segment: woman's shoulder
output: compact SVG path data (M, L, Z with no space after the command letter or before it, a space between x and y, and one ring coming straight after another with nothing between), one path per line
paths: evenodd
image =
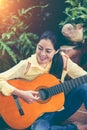
M67 59L70 57L65 53L62 51L60 51L60 53L62 56L63 57Z

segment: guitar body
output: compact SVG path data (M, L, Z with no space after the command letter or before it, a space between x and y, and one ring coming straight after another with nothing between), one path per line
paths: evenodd
M19 101L21 105L22 109L24 113L24 115L20 115L20 112L19 112L15 102L13 96L3 96L1 93L0 98L0 111L1 115L4 120L11 128L16 129L24 129L28 127L33 124L35 120L42 114L46 112L50 112L57 111L59 109L61 109L64 104L64 92L57 94L56 95L51 97L51 98L44 101L41 101L35 102L31 104L26 103L25 101L20 98L18 98ZM57 78L52 75L48 74L44 74L42 75L37 77L35 80L31 81L27 81L19 79L15 80L11 80L7 81L10 82L8 83L22 90L37 90L37 91L41 88L46 87L48 88L58 84L60 84L60 83Z

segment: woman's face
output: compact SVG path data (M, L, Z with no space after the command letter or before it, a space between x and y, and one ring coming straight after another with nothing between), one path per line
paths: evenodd
M36 54L37 60L40 65L44 64L48 64L52 59L55 54L56 54L56 50L55 50L51 41L52 40L46 39L42 39L42 41L41 39L37 45L36 52Z

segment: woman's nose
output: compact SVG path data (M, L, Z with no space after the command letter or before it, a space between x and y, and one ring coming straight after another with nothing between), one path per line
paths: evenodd
M41 55L45 55L46 53L47 52L43 51L42 50Z

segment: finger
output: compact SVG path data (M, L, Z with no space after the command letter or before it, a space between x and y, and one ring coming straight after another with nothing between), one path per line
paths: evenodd
M33 94L39 94L39 92L37 91L32 91Z
M32 93L33 97L31 98L35 99L39 99L40 97L38 92L34 92Z
M37 97L35 96L31 98L35 101L39 99L38 95Z
M36 100L40 99L40 96L35 95Z
M27 102L30 104L34 102L34 101L35 100L31 100Z

